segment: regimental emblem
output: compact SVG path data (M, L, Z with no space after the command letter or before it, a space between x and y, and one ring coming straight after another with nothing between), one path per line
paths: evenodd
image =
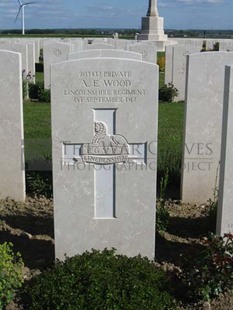
M130 149L127 140L123 136L118 134L114 135L108 135L106 123L99 121L94 123L94 129L95 133L91 143L83 144L80 151L83 162L89 163L104 164L111 164L123 162L127 162L129 159Z
M116 109L94 109L93 136L89 141L89 143L85 143L66 141L63 142L62 153L63 151L62 160L62 165L70 167L72 165L76 166L77 165L89 163L96 165L112 165L120 163L125 164L146 165L147 157L146 155L147 151L147 142L133 143L129 143L127 139L116 131L116 122L115 118L116 114Z

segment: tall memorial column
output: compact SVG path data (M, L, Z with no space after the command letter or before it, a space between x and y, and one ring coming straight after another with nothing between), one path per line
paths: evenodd
M159 41L163 41L161 42L167 41L167 35L164 34L164 19L161 17L159 17L157 6L157 0L149 0L149 5L146 17L142 17L142 23L141 32L136 39L140 40Z
M158 16L157 4L157 0L149 0L149 5L147 13L147 16Z

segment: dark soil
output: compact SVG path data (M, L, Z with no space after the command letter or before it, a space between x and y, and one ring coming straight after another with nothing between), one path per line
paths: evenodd
M25 281L27 281L45 269L53 264L55 258L54 249L53 220L53 201L42 197L40 198L27 198L26 203L21 203L8 199L0 201L0 244L6 241L14 243L14 250L20 252L25 263L24 274ZM157 233L156 244L156 264L166 270L179 270L181 258L191 247L202 248L201 238L206 235L211 226L208 216L209 205L200 205L182 204L177 201L168 201L166 204L170 214L170 224L167 232ZM228 292L210 303L184 303L180 306L179 310L196 310L200 309L223 310L233 310L233 292ZM16 301L10 304L6 310L26 309Z

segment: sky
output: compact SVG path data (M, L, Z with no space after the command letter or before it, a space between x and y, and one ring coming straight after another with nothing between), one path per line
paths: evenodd
M23 3L36 1L26 6L25 7L25 29L46 28L128 28L141 29L141 17L146 16L149 0L21 0ZM164 29L233 29L233 0L157 0L158 6L159 16L164 17ZM21 29L21 15L15 23L15 20L19 7L18 0L0 0L0 29Z

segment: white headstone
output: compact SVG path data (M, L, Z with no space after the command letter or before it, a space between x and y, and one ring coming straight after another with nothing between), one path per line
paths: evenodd
M32 82L35 82L35 63L38 62L39 62L39 53L38 46L38 42L36 39L35 41L31 39L19 38L21 39L14 39L13 43L14 42L22 44L27 44L28 50L28 71L32 73L31 74L33 77Z
M105 49L107 50L87 50L79 52L69 54L68 56L68 60L84 58L103 57L119 58L132 59L138 60L142 60L142 56L141 54L127 51L119 50L111 50Z
M35 63L36 62L35 55L35 44L34 46L33 42L23 42L22 40L22 44L27 44L28 52L28 74L31 74L31 82L35 82L35 76L36 72Z
M71 44L67 44L54 41L54 42L50 41L48 42L44 42L43 54L44 62L44 86L47 90L48 89L50 88L51 80L51 66L54 62L55 63L61 62L67 60L68 54L72 53L72 46Z
M179 95L174 99L177 101L183 100L185 99L185 95L186 75L186 65L187 55L195 53L199 53L200 51L199 47L191 46L186 46L177 45L173 46L173 58L172 79L172 83L174 87L178 89Z
M232 121L233 117L233 66L227 66L225 73L225 84L224 101L223 110L222 133L220 171L219 185L218 202L217 227L217 234L222 236L226 233L230 233L233 234L233 200L232 196L233 182L233 139L232 135L233 131L233 125Z
M172 83L172 79L173 65L173 45L169 45L165 47L165 84L167 84Z
M69 257L92 249L116 248L119 253L131 256L139 254L154 259L155 235L156 167L158 99L158 66L153 64L140 61L116 58L90 58L70 61L52 65L52 118L53 162L56 257L63 260L65 252Z
M35 39L34 43L35 45L35 55L36 63L39 63L40 59L40 39Z
M18 53L0 50L0 68L1 72L0 95L0 103L1 109L0 117L1 115L0 124L0 174L1 178L0 187L0 200L9 197L18 201L23 201L25 198L25 179L24 164L23 141L23 114L22 91L22 70L21 55Z
M131 41L130 40L118 39L114 39L114 48L120 50L127 50L129 45L132 44L136 43L135 42L135 40Z
M231 40L223 40L225 41L220 41L220 47L219 45L220 51L232 51L233 49L233 44Z
M186 99L185 126L183 158L182 183L182 198L183 202L203 203L214 196L214 191L218 184L218 176L220 156L221 131L222 123L223 94L224 86L224 75L225 65L233 62L233 53L223 52L206 52L203 53L188 55L188 64Z
M150 62L154 64L158 63L157 62L157 50L155 45L153 45L142 43L138 43L130 45L128 47L130 51L140 53L142 56L142 60L145 61Z
M85 49L90 50L95 49L93 50L102 49L113 49L113 45L105 43L93 43L91 44L87 44L85 48Z
M21 54L22 62L22 71L26 72L25 73L25 75L27 75L29 71L28 68L28 49L27 44L15 43L13 43L1 41L0 44L0 49L3 50L7 50L19 53Z
M82 40L74 40L72 43L74 47L74 52L76 52L84 50L84 39L80 39Z

